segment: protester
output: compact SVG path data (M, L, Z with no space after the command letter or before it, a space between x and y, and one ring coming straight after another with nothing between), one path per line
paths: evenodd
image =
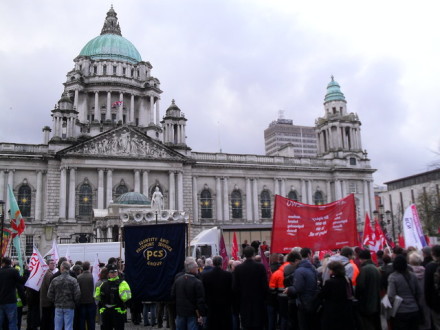
M318 328L315 311L313 307L316 296L318 292L318 282L317 271L311 262L312 258L312 251L308 248L302 248L300 254L302 259L299 263L297 268L294 273L293 285L286 290L286 293L290 296L296 295L298 310L298 319L300 330L312 330Z
M22 295L23 289L22 285L23 281L20 277L19 272L15 268L11 267L11 259L7 257L3 257L1 260L0 279L0 326L3 326L5 319L6 319L9 325L10 330L17 330L17 289Z
M60 275L53 279L49 287L48 294L48 298L55 304L55 317L54 321L55 325L55 330L63 330L61 329L69 330L73 329L73 325L75 305L78 303L81 295L78 283L76 279L69 275L70 264L66 261L63 261L60 267Z
M421 265L423 261L422 256L417 252L411 252L408 257L409 265L411 266L412 270L418 281L421 292L419 301L419 305L423 312L424 323L419 325L419 330L427 330L431 329L431 325L430 314L429 309L426 304L424 290L423 291L424 285L425 267Z
M341 254L336 254L332 256L329 258L329 262L336 261L338 261L342 263L345 269L345 276L349 277L352 281L354 274L354 265L350 263L350 261L353 257L354 251L349 247L343 247L340 253ZM328 269L324 269L323 272L322 278L323 284L330 278L330 275Z
M287 288L293 285L294 273L298 266L301 260L301 256L299 252L291 251L287 257L287 261L290 263L284 267L284 287ZM289 329L298 329L298 310L296 302L296 296L288 296L288 323Z
M392 321L393 330L410 330L417 329L420 320L419 303L419 299L422 292L417 279L413 272L409 272L406 258L402 255L397 255L393 262L393 266L394 272L388 277L388 288L387 293L391 303L395 303L396 296L403 298L397 310L397 313Z
M95 330L96 306L94 296L94 287L93 276L90 270L90 263L86 260L82 265L83 272L77 278L81 293L79 309L79 329L85 330L87 325L87 330Z
M321 319L321 330L350 330L355 329L355 323L353 307L353 303L354 293L350 278L346 276L344 265L339 261L332 261L328 264L329 278L325 283L318 297L323 300L323 307Z
M232 274L222 269L223 258L220 256L215 256L212 261L214 266L212 270L203 275L202 280L205 292L206 302L208 308L207 321L207 330L228 330L232 329Z
M145 326L155 326L156 324L156 303L152 301L144 301L142 302L143 308L142 307L143 325Z
M426 265L425 272L425 279L424 290L426 303L430 309L431 315L432 325L436 330L440 329L440 245L433 246L431 251L433 259L433 261Z
M370 251L366 250L359 251L359 259L361 264L360 273L357 279L357 284L355 292L355 296L358 301L359 322L362 330L368 330L372 329L377 330L381 330L380 315L380 299L381 277L380 273L372 261Z
M54 330L54 307L53 303L48 299L47 294L49 287L55 268L55 261L51 259L47 260L47 264L49 267L43 278L39 293L40 293L41 318L41 330Z
M265 300L268 292L268 286L266 270L264 266L260 263L255 262L253 259L255 252L254 248L248 245L244 250L245 261L236 267L233 273L233 288L237 301L242 326L246 329L249 328L257 330L257 329L261 329L265 326L267 317L266 312Z
M432 260L433 262L432 251L431 247L427 246L422 249L423 259L423 261L421 265L424 267L426 267Z
M207 258L205 261L205 265L201 273L202 276L213 269L213 260L211 258Z
M185 273L177 278L174 283L171 290L171 295L176 304L176 330L198 330L198 324L202 324L203 316L206 316L206 308L203 285L201 281L195 276L198 271L198 266L196 262L190 261L189 263L185 263Z
M125 318L127 311L125 304L131 297L131 291L127 282L119 278L117 267L113 264L107 264L108 276L108 280L103 282L95 291L95 299L101 302L102 306L100 310L104 330L119 329L124 329Z

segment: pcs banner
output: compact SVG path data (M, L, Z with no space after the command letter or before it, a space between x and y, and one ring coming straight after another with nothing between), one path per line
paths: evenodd
M329 250L341 248L345 246L356 246L358 243L357 237L355 203L354 195L352 194L342 199L325 205L310 205L304 204L276 195L272 233L272 240L271 253L289 253L295 247L310 247L313 251L324 250Z
M178 272L183 270L183 265L185 257L185 251L186 223L177 223L175 224L168 224L137 226L130 226L124 227L125 243L125 258L126 264L125 273L126 279L129 284L132 291L134 301L166 301L170 299L170 293L172 284L175 276Z

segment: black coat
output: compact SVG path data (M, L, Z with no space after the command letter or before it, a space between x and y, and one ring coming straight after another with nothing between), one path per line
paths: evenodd
M251 259L249 259L236 267L233 273L233 290L238 301L240 315L243 327L248 328L255 327L256 328L264 326L267 318L265 300L269 291L266 270L264 266L260 263L258 263Z
M206 307L204 295L204 290L202 282L198 279L193 274L185 273L185 274L177 278L174 283L171 290L171 295L172 299L176 301L176 312L178 316L186 317L199 315L204 316L206 315Z
M7 304L12 304L17 302L17 289L21 291L23 290L22 283L23 281L20 276L18 270L9 266L0 268L0 305Z
M323 306L321 320L322 330L351 330L355 328L353 315L354 311L353 310L352 301L347 298L353 295L351 281L342 276L333 276L328 280L326 281L324 286L318 295L323 301Z
M434 275L438 267L440 267L440 262L436 262L432 261L425 268L425 275L424 288L426 304L432 309L438 313L440 312L440 297L437 293L435 288L434 279Z
M224 271L219 267L214 267L210 272L203 273L202 280L204 286L206 301L208 308L208 325L207 329L211 330L215 329L222 330L227 330L232 329L232 273Z

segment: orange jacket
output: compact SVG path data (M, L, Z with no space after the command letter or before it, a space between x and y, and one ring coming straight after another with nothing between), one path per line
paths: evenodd
M284 267L289 264L289 262L285 262L284 264L279 267L279 269L274 272L270 278L269 285L270 288L275 289L280 288L284 288Z
M355 286L356 286L356 281L360 271L359 270L358 266L356 264L353 259L350 259L350 262L353 266L353 275L351 281L352 279L352 285Z

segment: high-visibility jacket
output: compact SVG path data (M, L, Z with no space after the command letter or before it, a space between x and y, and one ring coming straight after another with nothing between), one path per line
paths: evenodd
M351 260L350 258L350 262L353 266L353 275L351 281L352 279L352 285L355 286L356 286L356 284L357 278L360 272L360 271L357 265L352 258Z
M114 278L110 278L106 281L96 288L94 296L96 300L100 302L102 306L99 311L101 314L107 309L111 308L122 314L125 314L127 310L126 309L125 302L129 300L132 296L130 288L126 281L121 281L118 276Z

